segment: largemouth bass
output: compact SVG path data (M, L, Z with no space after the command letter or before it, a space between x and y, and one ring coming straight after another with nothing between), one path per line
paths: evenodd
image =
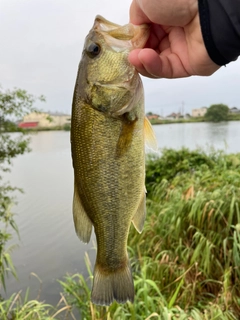
M145 118L143 89L141 80L135 69L128 61L128 55L131 49L143 47L149 35L148 26L134 26L130 24L122 26L112 23L97 15L93 26L86 38L78 72L74 93L72 110L71 141L74 176L73 216L77 235L83 242L88 243L90 239L93 225L95 231L97 243L97 254L94 272L94 278L91 299L93 303L101 305L109 305L115 300L120 303L124 303L128 300L133 302L134 296L134 289L130 265L127 252L127 240L130 226L132 221L138 232L142 231L146 213L145 204L145 135L144 130L149 132L149 139L154 141L153 133L150 124Z

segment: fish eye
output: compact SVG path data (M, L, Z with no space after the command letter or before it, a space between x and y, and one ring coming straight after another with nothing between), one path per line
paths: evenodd
M99 44L95 43L91 43L86 49L86 52L90 58L94 58L99 55L100 51L101 53L101 48Z

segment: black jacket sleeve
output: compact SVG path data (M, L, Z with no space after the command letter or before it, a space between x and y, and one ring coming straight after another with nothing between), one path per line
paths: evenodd
M198 0L199 11L201 28L204 41L206 48L211 59L217 64L221 66L226 64L237 59L240 54L240 0Z

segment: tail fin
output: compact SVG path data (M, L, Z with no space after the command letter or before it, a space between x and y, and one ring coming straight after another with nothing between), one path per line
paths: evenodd
M112 272L107 273L105 270L104 273L96 262L94 273L94 279L91 297L91 301L95 304L109 306L115 299L119 303L124 303L128 301L133 302L134 298L134 286L132 277L131 268L128 262L125 267Z

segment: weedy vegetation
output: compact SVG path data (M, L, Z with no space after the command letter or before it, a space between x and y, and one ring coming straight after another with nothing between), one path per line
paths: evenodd
M184 149L178 151L164 149L160 158L150 155L147 162L146 179L146 185L148 193L147 210L147 218L144 229L141 235L137 234L132 227L129 237L129 249L135 281L135 304L118 305L113 303L109 308L97 307L90 303L89 285L81 275L77 274L72 277L68 276L62 284L66 299L70 305L77 309L84 319L207 319L239 319L240 315L240 214L239 210L240 192L240 154L229 155L212 150L208 154L201 150L191 151ZM90 261L86 257L86 262L89 272L89 281L92 281Z
M63 290L60 304L54 310L49 306L36 301L32 302L26 299L21 304L15 295L8 300L0 303L0 313L4 314L6 320L13 319L111 319L118 320L122 319L197 320L235 320L240 319L240 154L227 154L211 150L207 153L201 150L190 151L184 148L178 151L167 149L162 150L160 157L149 155L146 167L147 207L147 217L143 231L140 235L131 227L128 243L128 249L132 265L135 287L135 300L133 304L129 303L122 305L114 303L108 308L93 305L90 301L90 290L93 278L91 262L86 254L86 263L88 270L89 276L86 280L81 274L67 275L61 283ZM30 313L33 307L30 303L35 303L34 308L39 308L38 313L29 318L25 315L20 317L20 309ZM7 306L11 306L11 312L7 312Z

